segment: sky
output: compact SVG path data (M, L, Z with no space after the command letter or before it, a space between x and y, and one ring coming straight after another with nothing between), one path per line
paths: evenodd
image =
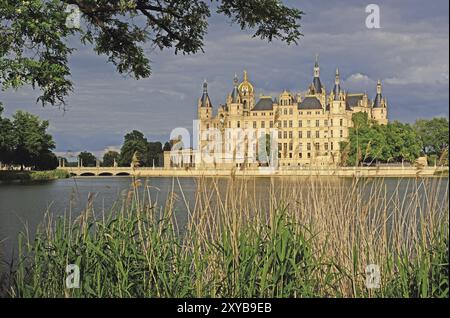
M375 96L377 79L383 82L383 94L387 99L389 107L389 119L412 123L418 118L449 117L449 1L443 0L347 1L307 0L282 2L306 12L301 21L301 31L304 35L297 45L289 46L278 41L272 43L252 37L251 31L243 31L224 17L214 14L209 20L208 34L205 39L204 53L188 56L176 55L170 50L146 50L151 61L152 73L150 78L137 81L119 74L105 56L97 56L89 46L74 45L77 49L70 59L74 91L70 96L65 111L53 106L43 107L35 102L39 93L25 87L18 90L0 91L0 99L5 105L5 116L10 116L18 109L30 112L50 121L49 131L55 139L57 154L70 155L87 150L99 155L109 149L120 149L125 134L135 129L142 131L150 141L168 141L172 130L178 127L191 128L197 113L197 102L202 92L203 80L208 80L209 95L215 108L224 103L232 88L234 73L242 78L243 69L247 70L258 96L262 94L276 97L285 89L294 92L305 92L311 82L315 55L319 53L320 77L328 92L333 86L335 69L339 67L343 89L349 92L367 92L371 99ZM365 22L368 14L364 10L369 3L379 4L381 29L367 29Z

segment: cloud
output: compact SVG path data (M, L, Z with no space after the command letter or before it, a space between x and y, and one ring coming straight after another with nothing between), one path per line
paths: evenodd
M257 97L261 93L277 97L285 88L293 93L304 92L311 83L315 53L320 53L321 79L328 91L333 87L335 68L339 67L344 89L350 92L366 92L373 98L377 79L383 80L383 95L389 99L390 118L405 121L413 121L418 117L427 117L444 114L448 117L449 53L448 0L434 0L433 5L419 0L378 1L381 9L381 30L370 30L365 27L367 1L349 0L344 3L316 0L312 1L286 1L290 5L298 7L307 13L301 21L304 35L297 46L288 46L278 41L270 43L251 37L252 33L230 25L225 17L213 15L209 22L210 28L205 40L205 53L187 56L175 55L170 51L148 51L152 64L152 76L148 79L137 81L118 74L104 56L98 56L88 47L77 46L77 50L70 60L75 91L69 98L67 112L50 107L42 108L35 104L37 93L28 88L1 93L0 98L6 105L6 116L18 109L24 109L50 121L50 131L55 137L58 152L90 150L100 154L110 145L121 145L124 134L134 129L142 131L149 140L167 141L174 127L192 127L192 121L197 115L197 101L202 91L203 79L208 79L210 96L215 107L224 102L231 91L235 72L242 78L242 71L246 68L255 87Z

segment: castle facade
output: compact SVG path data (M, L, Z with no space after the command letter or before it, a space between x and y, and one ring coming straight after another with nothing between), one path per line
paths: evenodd
M260 95L257 99L255 90L246 70L241 81L235 76L232 89L224 104L215 108L208 94L208 85L206 81L203 85L203 93L198 102L198 146L196 150L185 149L183 156L189 156L189 160L171 158L170 166L186 165L198 168L225 168L234 167L249 168L263 165L257 153L258 143L261 135L272 136L276 142L272 152L276 152L277 167L327 166L339 165L341 158L340 143L348 139L349 129L353 125L352 115L357 112L366 112L370 118L383 125L388 122L388 106L386 100L382 95L382 84L378 81L373 101L366 93L348 93L342 88L338 68L336 71L333 89L329 93L321 82L319 62L316 57L313 73L313 80L306 94L295 94L286 90L276 97ZM251 142L249 137L255 137L256 142ZM203 160L206 156L210 160ZM237 135L232 132L238 131Z

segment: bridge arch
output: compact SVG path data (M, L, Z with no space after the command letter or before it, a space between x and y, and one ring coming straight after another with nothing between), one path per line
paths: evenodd
M98 174L100 175L98 176L113 176L113 173L109 172L103 172Z
M76 177L78 175L76 173L70 172L70 176L72 177Z
M81 173L80 176L95 176L95 173L91 172L83 172L85 173Z
M117 175L115 176L130 176L130 173L126 172L119 172L115 174Z

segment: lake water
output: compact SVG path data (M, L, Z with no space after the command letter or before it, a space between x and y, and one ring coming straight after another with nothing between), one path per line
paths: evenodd
M104 177L100 178L75 178L59 180L35 184L7 183L0 183L0 257L6 261L10 260L17 252L17 235L27 226L32 234L43 219L45 212L48 211L57 216L71 213L73 217L77 215L86 207L89 195L94 195L93 203L96 214L101 215L102 211L109 211L112 206L128 193L132 180L128 177ZM159 204L163 204L172 189L180 194L180 186L187 200L191 206L197 187L196 179L184 178L177 179L169 178L152 178L145 180L141 180L144 185L147 181L150 186L149 190L153 201L157 200ZM282 179L268 178L257 178L254 182L254 189L263 199L271 182L283 182ZM399 186L400 192L408 188L408 179L387 178L382 180L388 192L394 191ZM441 183L440 190L444 196L448 188L448 178L442 178L436 181ZM186 211L184 202L179 194L178 205L181 211ZM181 213L179 223L185 222L187 217L186 213ZM339 183L341 187L346 183Z

